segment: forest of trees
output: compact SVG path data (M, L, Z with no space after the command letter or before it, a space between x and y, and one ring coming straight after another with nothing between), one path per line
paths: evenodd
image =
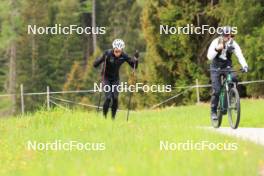
M156 83L177 86L193 85L197 78L202 85L210 83L208 70L209 66L206 56L209 44L216 35L205 34L201 35L159 35L160 24L172 26L185 26L189 24L200 26L205 24L215 27L226 25L238 26L238 34L234 37L241 47L250 69L250 73L238 76L242 80L257 80L264 79L264 1L260 0L149 0L120 0L114 1L106 0L102 1L88 0L0 0L0 90L2 94L11 93L17 93L7 100L12 105L10 111L14 113L19 106L19 86L23 83L25 92L44 92L48 85L52 91L65 90L77 90L92 89L94 82L100 82L100 70L92 67L93 61L105 50L111 48L111 42L116 38L122 38L126 43L126 52L132 56L137 48L140 52L140 64L136 74L138 82L149 84ZM58 23L63 26L76 25L84 27L106 27L106 35L81 35L77 34L65 35L61 34L55 35L48 34L42 35L27 34L28 25L47 26L53 26ZM173 95L181 90L177 89L170 93L148 94L138 93L133 96L133 108L139 108L148 107ZM241 86L241 95L251 97L260 97L264 95L264 84L251 84L246 86ZM74 101L97 104L99 94L69 94L61 96ZM34 110L44 105L45 96L26 96L26 111ZM187 104L195 101L195 92L190 91L167 104ZM126 65L121 69L121 81L130 81L132 70ZM201 89L201 100L206 101L210 98L210 89ZM126 107L128 96L123 93L120 98L121 107ZM233 55L235 67L239 68L239 64Z

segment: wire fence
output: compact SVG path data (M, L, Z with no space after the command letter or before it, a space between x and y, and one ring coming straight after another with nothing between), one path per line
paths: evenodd
M50 91L50 89L48 85L47 88L45 92L32 92L26 93L25 94L23 85L21 83L20 88L20 95L21 113L24 114L25 110L25 104L24 97L27 96L31 96L46 95L47 110L48 109L49 110L52 104L58 107L67 110L69 109L57 102L59 102L76 105L85 107L101 109L104 108L101 106L88 104L80 102L76 102L71 100L60 98L54 96L52 95L68 94L89 93L94 93L99 92L93 89L85 90L80 90L60 91ZM193 90L191 89L196 89L197 104L198 103L200 102L200 97L199 92L200 94L200 88L210 88L212 84L201 84L200 86L198 79L197 79L195 85L173 87L173 89L185 89L180 92L164 100L159 103L150 106L150 109L154 109L163 105L174 99L187 92ZM240 82L237 84L241 85L257 83L264 83L264 80L255 80L251 81L246 81ZM16 95L18 94L14 94L10 93L12 94L1 94L0 97L8 97ZM125 111L127 110L119 109L119 111Z

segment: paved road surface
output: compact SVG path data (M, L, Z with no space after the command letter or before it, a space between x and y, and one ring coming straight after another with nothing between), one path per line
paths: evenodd
M264 128L249 128L239 127L239 128L235 130L230 128L231 127L221 127L217 129L212 129L220 133L237 137L243 139L248 140L261 145L264 145Z

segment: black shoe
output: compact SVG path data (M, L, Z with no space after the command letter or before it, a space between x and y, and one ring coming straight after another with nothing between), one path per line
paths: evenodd
M214 120L218 120L217 114L215 112L211 112L211 119Z
M105 110L103 110L103 115L105 119L107 118L108 110L103 109Z
M103 115L106 120L107 118L107 111L103 111Z
M116 111L113 112L113 110L111 115L113 116L111 116L113 121L114 119L115 121Z
M112 117L111 115L113 121L114 120L115 120L117 110L112 110L112 115L111 113Z
M225 115L227 114L227 110L225 108L223 111L222 109L222 114Z

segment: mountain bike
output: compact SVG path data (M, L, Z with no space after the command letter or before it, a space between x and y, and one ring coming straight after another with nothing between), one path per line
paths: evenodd
M212 126L215 128L219 128L221 126L222 120L223 115L228 114L228 120L231 128L236 129L239 125L241 113L240 110L241 110L240 103L240 97L237 89L237 85L232 79L232 72L238 72L231 69L210 69L210 71L215 71L220 73L221 83L220 93L218 106L217 109L217 120L215 120L211 119Z

